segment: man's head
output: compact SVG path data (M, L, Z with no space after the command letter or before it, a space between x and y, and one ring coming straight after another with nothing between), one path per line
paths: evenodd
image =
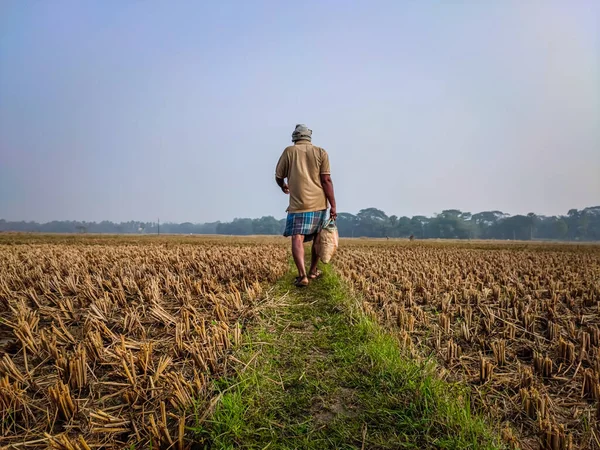
M311 141L312 137L312 130L308 129L306 125L302 124L297 124L299 125L296 125L295 129L292 134L292 141L295 142L301 140L306 140Z

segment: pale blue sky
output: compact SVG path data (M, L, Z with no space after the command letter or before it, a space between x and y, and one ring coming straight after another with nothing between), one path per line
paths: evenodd
M600 203L600 2L594 1L302 1L153 1L149 0L47 1L0 0L0 218L46 221L53 219L207 221L267 215L284 217L287 199L273 183L274 166L296 123L306 123L313 131L314 142L329 151L340 211L354 212L371 205L397 215L431 214L451 207L473 212L495 208L512 213L557 214Z

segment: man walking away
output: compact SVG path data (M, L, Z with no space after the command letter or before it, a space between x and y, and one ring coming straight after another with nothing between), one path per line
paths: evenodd
M319 257L317 249L318 243L318 234L325 223L328 201L330 206L330 217L334 220L337 216L333 184L331 179L329 158L327 152L322 148L312 145L312 131L302 124L298 124L292 134L293 145L286 148L280 158L276 170L276 182L285 194L290 194L290 199L284 236L292 236L292 252L295 263L298 269L298 276L295 282L296 286L307 286L310 279L316 279L320 274L317 267ZM307 275L304 260L304 248L303 243L313 241L312 254L310 270Z

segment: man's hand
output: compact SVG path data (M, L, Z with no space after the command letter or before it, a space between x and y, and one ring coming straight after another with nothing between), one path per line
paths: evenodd
M332 220L336 220L337 216L337 212L336 207L331 207L330 210L330 217Z
M283 193L288 194L289 194L289 187L288 185L283 178L280 178L276 176L276 182L281 189Z

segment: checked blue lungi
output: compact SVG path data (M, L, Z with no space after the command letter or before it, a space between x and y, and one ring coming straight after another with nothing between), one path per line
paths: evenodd
M321 211L294 213L288 213L284 235L284 236L303 235L305 236L304 241L308 242L314 239L314 238L323 226L326 219L327 210L321 210Z

